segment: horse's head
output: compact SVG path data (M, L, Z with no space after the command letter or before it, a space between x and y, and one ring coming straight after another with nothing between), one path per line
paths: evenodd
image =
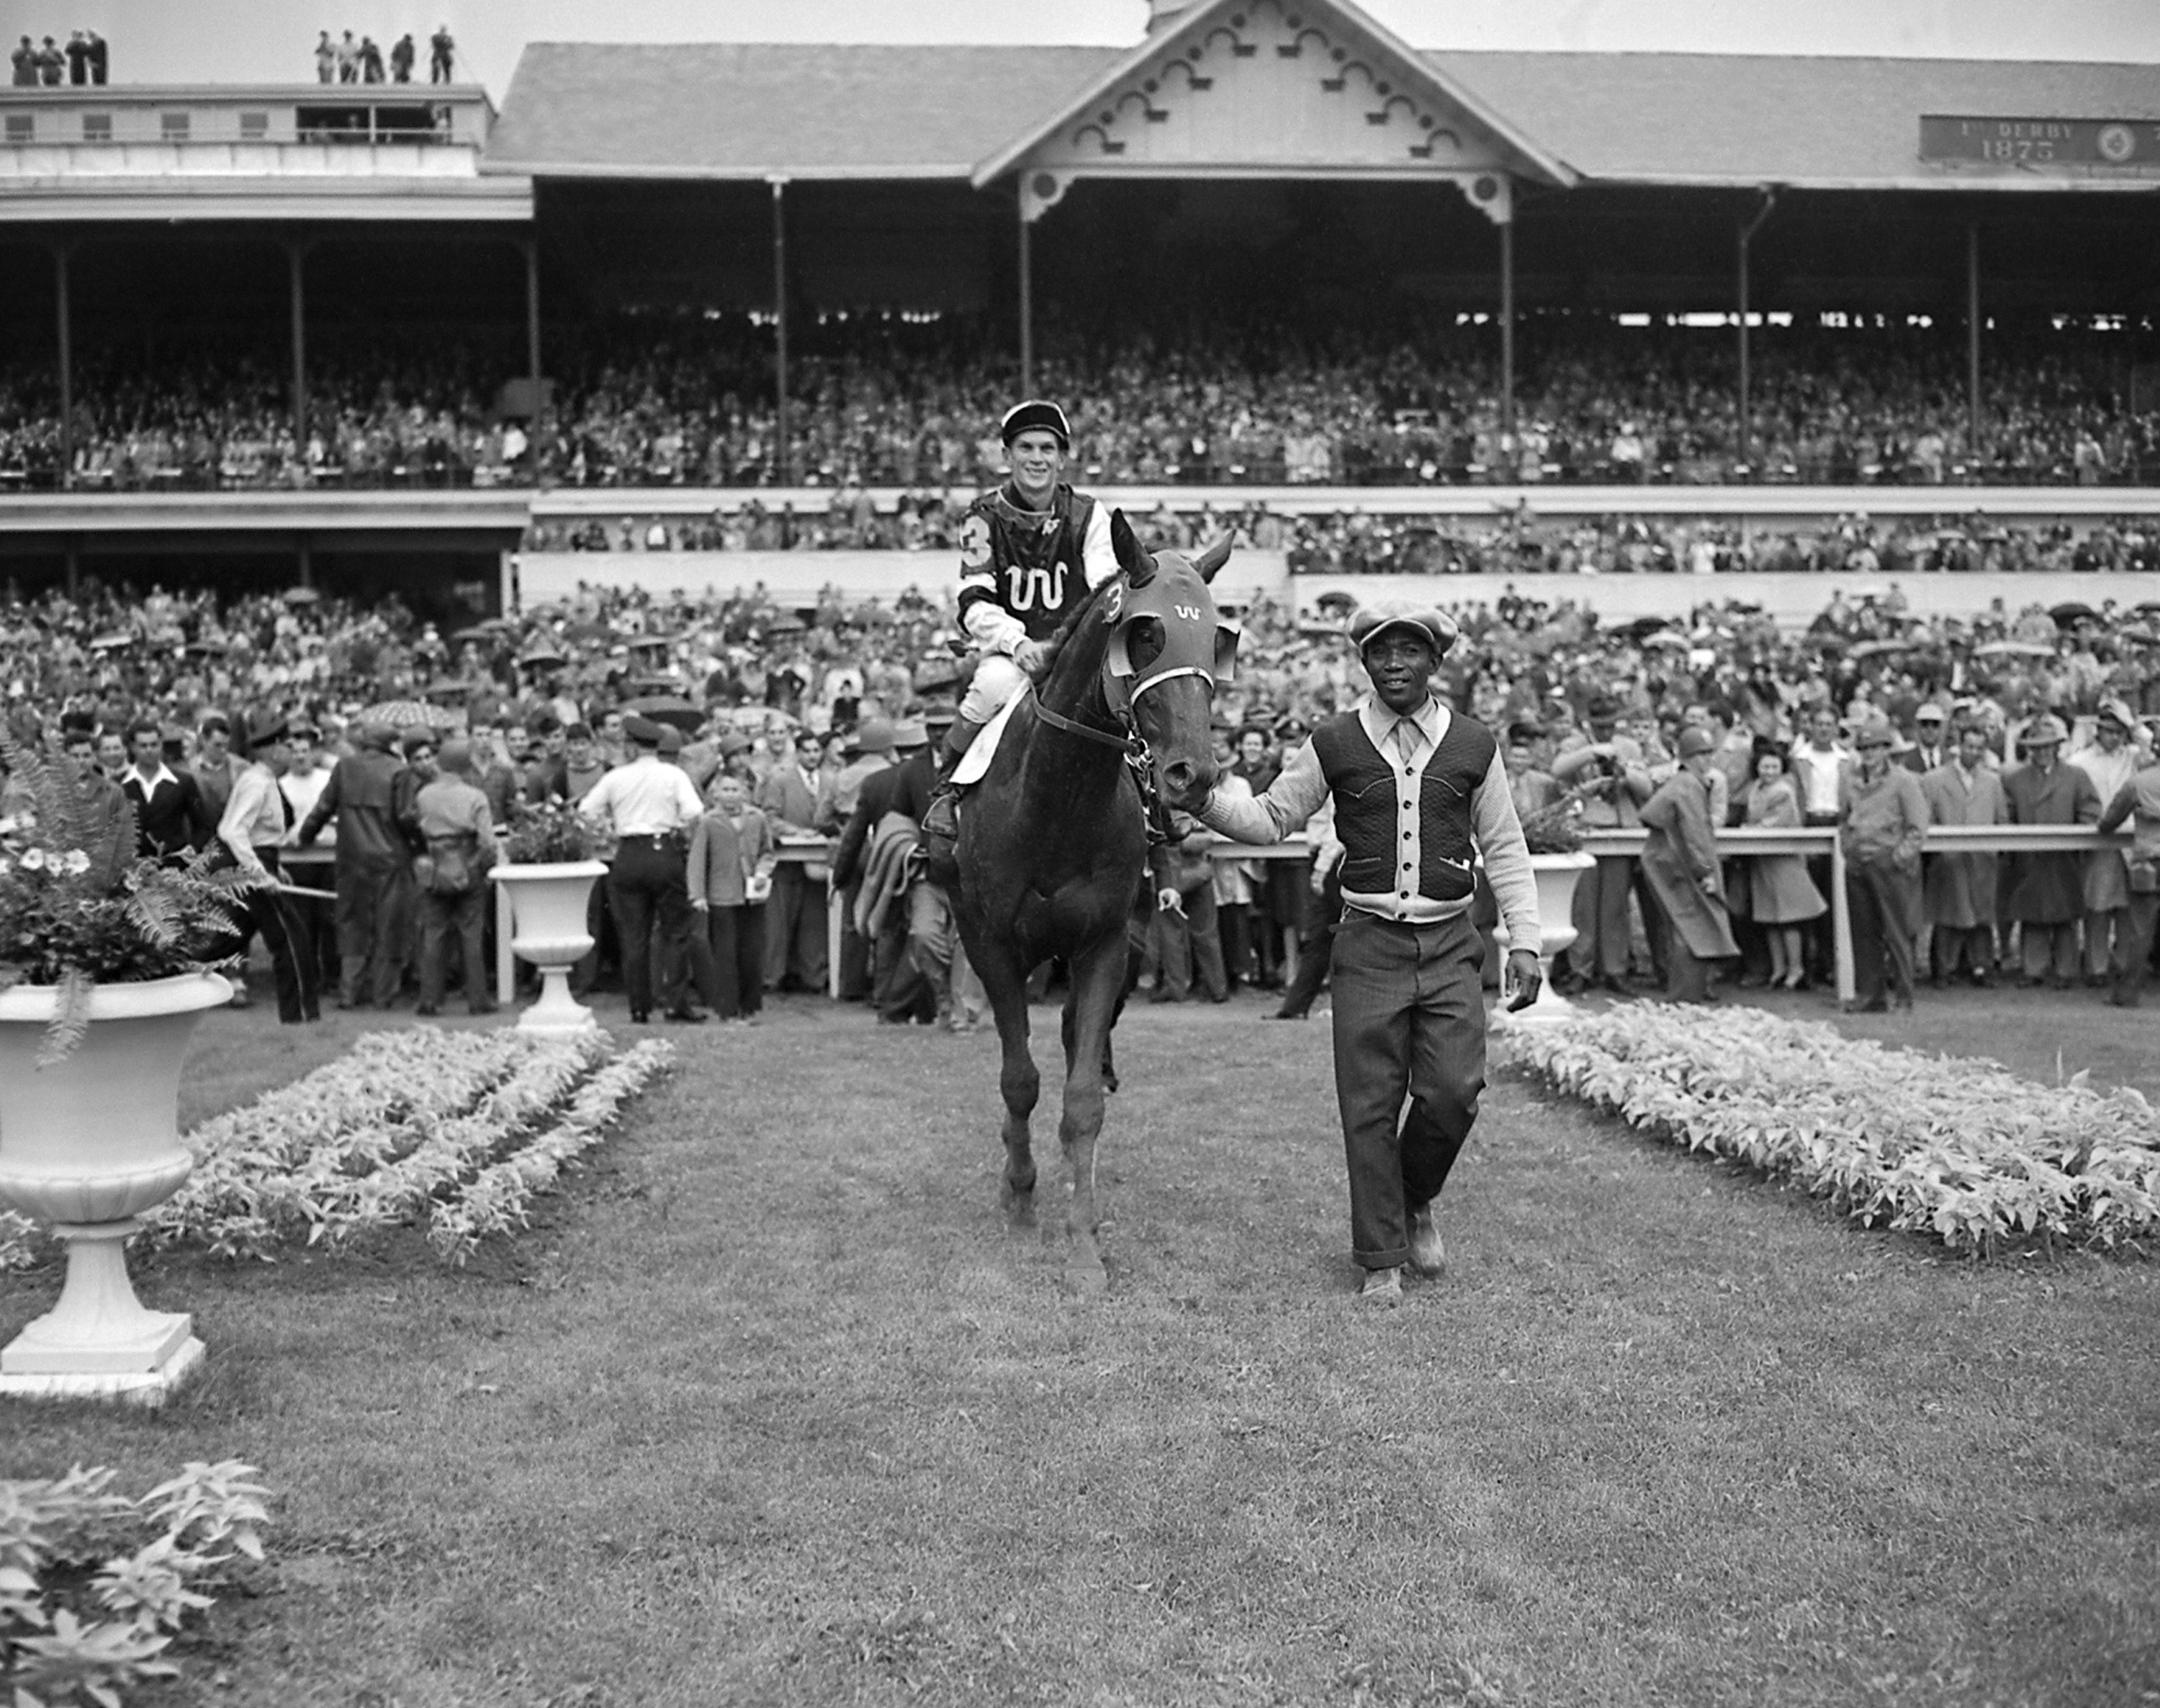
M1191 561L1175 553L1149 553L1142 548L1121 511L1114 511L1110 532L1124 579L1103 605L1104 620L1113 630L1105 657L1112 698L1125 704L1153 755L1158 789L1170 805L1193 812L1204 802L1216 777L1211 735L1211 706L1217 683L1231 679L1238 631L1219 618L1208 584L1230 554L1227 535Z

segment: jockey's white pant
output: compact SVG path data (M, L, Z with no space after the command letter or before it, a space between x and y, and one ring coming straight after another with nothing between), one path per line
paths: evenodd
M1019 665L1005 654L991 652L982 655L958 710L959 718L977 725L988 724L1029 680Z

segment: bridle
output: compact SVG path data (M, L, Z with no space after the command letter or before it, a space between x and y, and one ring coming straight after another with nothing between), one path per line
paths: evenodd
M1116 730L1107 730L1063 716L1036 698L1035 708L1038 719L1062 732L1120 750L1142 780L1144 797L1152 798L1153 752L1137 721L1136 705L1142 693L1187 675L1204 679L1212 695L1218 684L1233 677L1238 626L1218 620L1203 644L1197 632L1204 616L1212 614L1212 603L1202 587L1200 596L1207 603L1179 605L1179 591L1159 569L1138 586L1124 575L1106 587L1103 621L1114 630L1103 663L1102 679L1106 706L1119 722ZM1129 632L1136 623L1151 619L1160 624L1166 641L1162 652L1144 668L1133 663L1128 648Z

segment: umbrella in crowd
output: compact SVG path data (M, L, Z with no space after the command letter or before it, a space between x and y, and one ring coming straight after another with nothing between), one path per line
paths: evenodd
M653 720L673 724L686 732L693 731L703 723L704 714L688 701L678 695L656 695L641 696L626 703L623 709Z
M417 700L402 699L380 703L365 709L359 715L360 722L385 724L396 728L434 728L444 715L444 709Z
M288 605L307 605L319 602L320 595L314 589L303 586L296 586L285 589L281 597Z
M2068 627L2080 621L2097 620L2099 614L2089 605L2076 601L2064 601L2050 607L2048 614L2059 625Z
M2054 649L2041 643L2005 640L1986 643L1975 649L1975 656L1986 657L2017 657L2039 658L2053 657Z
M1879 639L1862 642L1852 648L1851 656L1856 660L1905 652L1913 650L1914 642L1897 639Z

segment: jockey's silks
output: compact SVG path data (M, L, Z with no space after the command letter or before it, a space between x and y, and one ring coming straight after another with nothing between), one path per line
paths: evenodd
M1015 502L1007 486L977 497L966 511L960 533L962 559L958 606L963 625L971 605L985 600L1020 621L1031 640L1047 641L1090 591L1083 569L1083 548L1096 501L1060 483L1045 511L1025 510Z

